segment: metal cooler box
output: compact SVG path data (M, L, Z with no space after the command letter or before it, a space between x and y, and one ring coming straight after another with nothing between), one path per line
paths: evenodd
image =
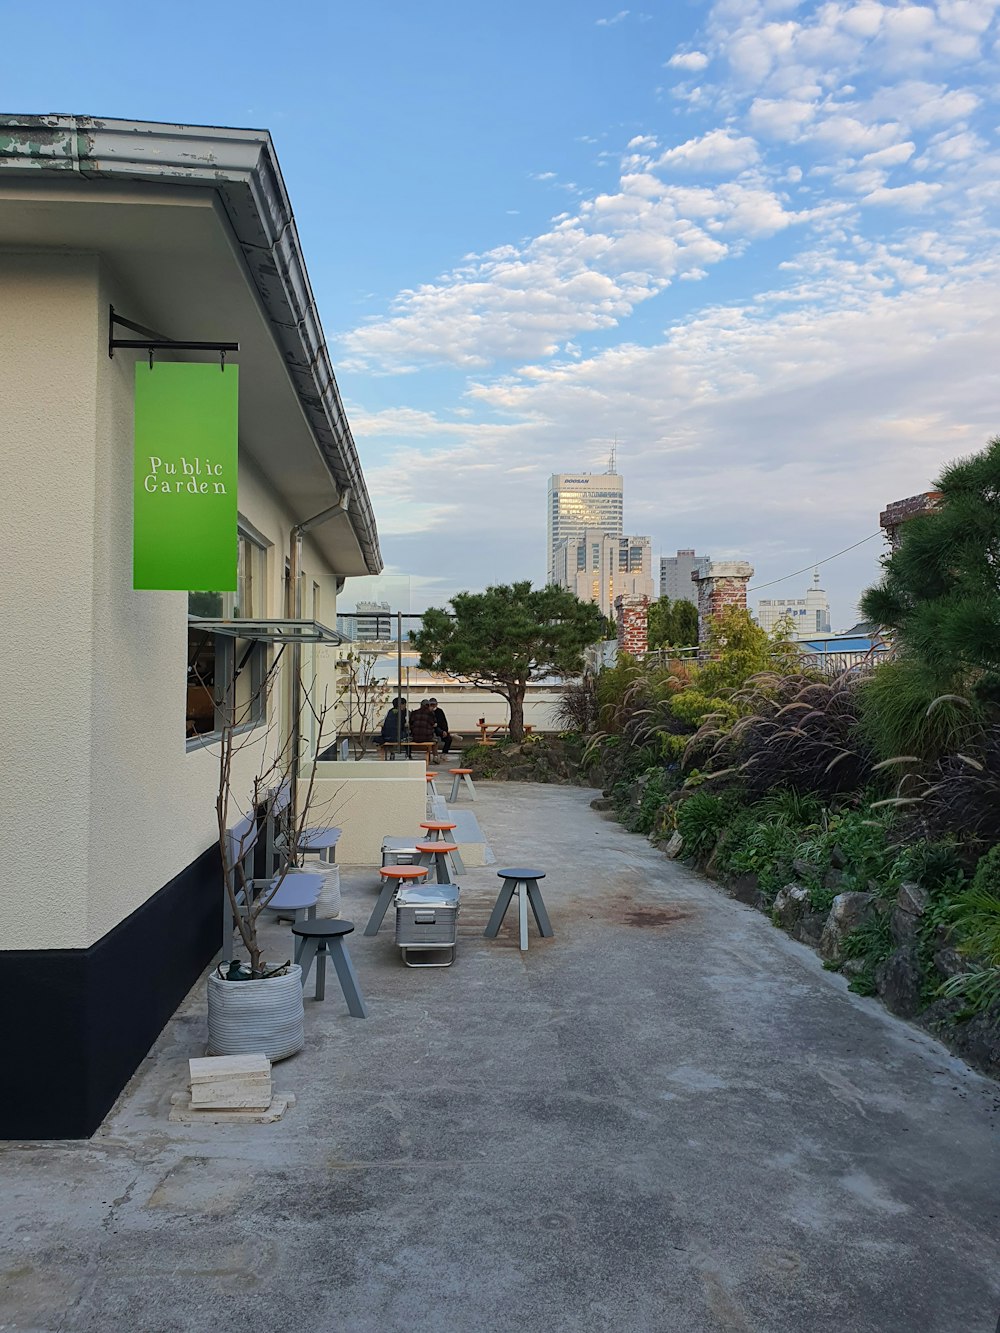
M447 966L454 962L457 939L457 925L460 887L453 884L400 887L395 898L396 913L395 942L401 949L404 962L410 966ZM442 952L450 954L444 962L412 963L408 956L408 950Z

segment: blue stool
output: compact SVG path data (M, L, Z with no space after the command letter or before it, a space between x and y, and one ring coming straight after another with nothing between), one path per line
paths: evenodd
M528 924L527 909L530 904L541 937L550 937L554 935L538 885L538 880L545 877L545 871L523 868L506 868L496 872L504 881L484 933L486 938L495 938L515 891L519 894L519 948L525 952L528 947Z

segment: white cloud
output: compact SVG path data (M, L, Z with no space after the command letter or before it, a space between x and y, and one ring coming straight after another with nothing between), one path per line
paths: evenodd
M709 63L709 57L700 51L688 51L690 52L677 53L666 62L666 67L693 72L699 72L705 69Z
M907 162L912 156L915 150L915 143L907 141L873 151L864 155L862 162L866 165L873 167L887 168Z
M756 98L751 105L747 117L748 126L756 133L782 140L795 140L816 115L816 102L793 99Z
M663 153L657 163L657 167L676 167L722 174L737 172L757 162L759 157L758 149L754 140L747 136L739 136L726 130L714 130L700 137L689 140Z
M865 196L863 203L874 205L888 205L912 209L921 209L927 207L941 189L940 183L915 182L914 183L897 187L883 187L875 189Z
M622 10L610 17L606 17L596 20L596 26L613 26L621 22L628 17L630 11L626 10Z

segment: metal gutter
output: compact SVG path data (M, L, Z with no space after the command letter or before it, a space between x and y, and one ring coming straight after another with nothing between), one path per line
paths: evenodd
M377 574L383 568L375 520L352 433L344 411L300 245L295 220L268 131L127 121L54 114L41 116L0 115L0 175L65 177L68 172L88 179L188 185L215 190L228 219L303 410L339 492L351 491L349 518L370 573Z

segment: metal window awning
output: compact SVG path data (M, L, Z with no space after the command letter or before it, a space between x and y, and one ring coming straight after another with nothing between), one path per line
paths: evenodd
M188 616L189 627L209 633L227 635L231 637L275 643L301 643L338 645L347 641L343 635L313 620L299 619L216 619Z

